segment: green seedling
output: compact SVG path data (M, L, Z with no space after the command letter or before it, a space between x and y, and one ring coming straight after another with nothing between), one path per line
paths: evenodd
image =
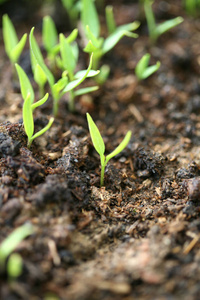
M62 73L62 77L56 82L53 74L46 65L42 56L41 52L33 34L34 32L34 28L32 28L30 34L29 38L31 51L31 55L34 55L35 63L39 65L46 77L50 87L53 99L53 113L56 117L58 113L58 104L60 99L65 93L69 92L74 96L70 98L69 105L69 109L74 112L74 99L76 96L84 94L95 90L98 88L97 86L85 89L73 90L77 87L88 77L92 77L97 75L100 72L98 71L91 70L92 64L92 60L93 56L91 53L88 69L80 71L74 74L75 65L76 61L76 55L74 55L74 48L71 47L70 44L76 34L75 30L67 39L61 33L60 38L60 46L61 58L57 61L63 69L68 68Z
M58 35L57 30L55 24L53 20L50 16L45 16L43 19L42 36L43 44L45 49L47 53L47 59L49 60L51 68L54 68L55 66L56 55L58 54L59 50Z
M22 263L23 265L22 259L20 255L16 253L11 254L23 240L34 232L33 227L29 224L24 224L16 229L1 243L0 248L0 269L2 272L5 268L7 258L9 257L7 264L7 271L10 278L12 279L16 278L21 274L22 270Z
M19 41L14 27L10 19L6 13L4 16L3 14L2 28L6 54L7 54L10 60L13 65L18 61L21 54L25 45L27 37L27 36L26 32Z
M19 79L20 83L22 97L24 101L23 108L23 119L24 127L28 140L28 141L27 145L29 149L34 139L42 135L43 134L50 128L54 121L54 118L50 118L50 119L47 125L42 129L36 133L34 135L34 124L33 113L34 109L40 106L46 102L48 98L49 94L47 92L46 94L43 98L36 102L34 102L35 97L33 89L28 77L22 68L17 64L15 64Z
M169 20L166 21L161 24L156 24L155 18L152 7L154 0L144 0L144 9L148 27L150 39L152 43L155 43L159 37L161 35L183 22L183 18L181 17L180 16L173 19Z
M150 58L150 54L148 53L144 55L137 64L135 69L135 73L137 77L138 80L143 80L147 78L157 71L160 67L160 62L158 61L155 65L149 66L148 66Z
M110 153L110 154L106 156L104 155L105 151L105 145L102 137L97 127L89 113L87 113L87 118L90 134L94 147L97 152L100 156L101 166L101 171L100 186L102 187L104 184L104 178L105 168L109 160L124 150L124 149L128 144L130 140L131 136L131 131L128 131L126 135L122 141L115 150Z
M190 15L194 17L198 16L200 13L200 0L183 0L183 5L188 15Z
M106 19L108 28L109 36L105 39L99 35L101 30L97 11L93 0L82 0L81 21L84 33L85 33L85 37L88 41L84 50L85 52L94 54L93 63L93 68L98 70L100 60L104 54L105 55L108 52L125 36L136 38L139 36L132 32L139 27L140 23L136 21L132 23L127 24L116 27L115 21L114 19L112 7L106 7Z

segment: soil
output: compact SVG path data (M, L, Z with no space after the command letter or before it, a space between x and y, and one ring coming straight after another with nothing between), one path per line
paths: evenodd
M15 281L9 280L6 269L0 271L0 295L3 300L28 299L33 300L46 299L95 300L166 299L200 300L200 46L200 19L187 16L179 0L176 1L155 1L154 7L157 23L180 15L184 17L184 22L160 37L155 45L150 45L146 21L142 18L137 1L113 1L115 16L118 25L141 19L138 39L125 38L100 62L109 64L111 71L109 79L97 92L76 99L76 113L70 113L68 109L68 96L64 96L60 103L59 114L50 130L42 136L34 141L30 149L27 148L27 141L22 122L22 101L18 82L14 77L10 63L5 53L2 38L0 45L0 101L1 105L0 126L0 241L4 240L14 229L25 223L31 223L34 227L34 233L20 244L15 251L23 257L23 272ZM105 180L105 187L100 188L100 161L90 139L85 113L91 114L104 138L108 154L120 143L128 130L133 131L129 145L116 157L110 161L106 169ZM139 59L148 51L151 55L150 65L160 60L161 66L157 73L139 83L135 76L134 69ZM36 131L45 126L52 111L52 104L51 100L40 109L36 109L35 120ZM20 19L16 25L19 35L28 31L42 15L39 7L33 19ZM27 46L20 60L20 65L31 75ZM87 67L87 56L81 52L79 69ZM35 32L37 39L41 41L41 29L39 24ZM83 85L92 84L92 80L87 80ZM37 95L37 87L33 84Z

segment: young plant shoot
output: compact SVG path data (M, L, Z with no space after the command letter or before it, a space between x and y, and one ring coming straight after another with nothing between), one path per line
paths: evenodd
M195 17L199 16L200 12L200 0L182 0L183 2L183 4L188 15L190 15L194 17Z
M48 93L41 99L38 101L34 103L34 99L35 97L33 89L28 77L22 68L17 64L15 64L19 79L20 83L22 97L24 101L23 108L23 119L24 127L28 140L28 141L27 145L29 149L34 139L40 136L46 132L51 126L53 124L54 118L52 117L44 128L34 134L34 127L33 112L35 108L40 106L46 102L48 98Z
M11 254L20 243L23 240L34 232L33 227L29 224L24 224L13 231L8 237L4 239L0 246L0 270L4 270L7 258L9 257L8 261L7 262L7 271L10 278L12 279L16 278L21 274L22 270L22 259L20 255L16 253Z
M183 22L183 18L181 17L180 16L173 19L169 20L166 21L161 24L157 25L155 19L155 18L152 7L154 0L144 0L144 9L148 27L150 39L152 43L155 43L160 35L164 34L164 33L178 25Z
M137 64L135 69L135 73L138 80L143 80L147 78L157 71L160 67L160 62L158 61L155 65L149 66L148 66L150 58L150 54L148 53L144 55Z
M88 125L90 133L91 138L95 149L100 156L101 166L101 172L100 185L101 187L104 186L104 178L105 168L109 160L124 150L124 149L128 144L130 140L131 136L131 131L128 131L126 135L122 141L115 150L110 153L110 154L106 156L104 155L105 151L105 145L102 137L97 127L89 113L86 113L87 117Z
M56 61L56 55L58 54L59 50L58 35L57 30L55 24L53 20L50 16L46 16L43 18L42 37L44 47L47 52L47 59L49 60L51 69L54 69Z
M34 29L32 27L29 38L31 51L31 55L34 55L35 63L39 65L41 69L44 73L50 86L52 94L53 100L53 113L56 117L58 113L58 103L61 98L65 93L70 92L69 107L70 111L74 111L74 100L75 96L81 95L98 89L97 86L84 89L74 90L77 87L88 77L93 77L100 73L97 71L91 70L92 64L93 55L91 53L88 69L80 71L74 74L75 66L76 68L77 58L75 52L75 47L69 45L75 39L77 34L77 30L74 30L68 38L66 38L61 33L60 38L59 48L61 53L61 58L57 59L58 63L63 70L62 77L56 82L53 74L48 68L45 63L38 45L33 35Z
M21 54L25 45L27 37L27 36L26 32L19 41L14 27L10 19L6 13L4 16L3 14L2 28L3 36L5 47L6 54L7 54L10 60L13 65L18 61Z
M94 54L93 63L93 68L98 69L100 58L108 52L125 36L136 38L139 36L132 32L139 27L140 23L136 21L136 22L131 23L123 25L117 27L114 19L112 7L106 7L106 20L109 34L107 38L100 37L100 33L101 29L97 11L93 0L82 0L81 22L85 36L88 42L84 50L85 52ZM107 76L108 76L108 72L104 72L105 76ZM98 83L98 75L96 78ZM101 84L103 80L101 77ZM105 77L104 82L107 78Z

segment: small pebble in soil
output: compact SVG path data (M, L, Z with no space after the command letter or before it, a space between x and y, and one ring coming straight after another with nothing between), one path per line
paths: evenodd
M196 202L200 201L200 177L194 177L196 178L189 179L187 182L187 191L189 200L192 201Z

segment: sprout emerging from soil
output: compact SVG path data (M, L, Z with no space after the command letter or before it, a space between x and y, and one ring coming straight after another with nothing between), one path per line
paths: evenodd
M90 134L94 147L97 152L100 156L101 166L101 172L100 185L101 187L104 186L104 178L105 168L109 160L124 150L124 149L128 144L130 140L131 136L131 131L128 131L126 135L122 141L115 150L110 153L110 154L106 156L104 155L105 151L105 145L102 137L97 127L89 113L87 113L87 118Z
M38 101L34 103L34 99L35 97L33 89L31 84L26 74L22 68L17 64L15 64L19 78L21 89L21 93L24 101L23 108L23 118L24 128L28 138L28 142L27 145L29 149L34 139L42 135L43 134L50 128L54 121L53 117L49 120L48 124L42 129L36 133L34 135L34 127L33 112L35 108L40 106L46 102L48 98L49 94L47 92L46 94L43 98Z
M149 66L148 66L150 58L150 54L148 53L146 53L140 60L137 64L135 69L135 73L138 79L139 80L143 80L147 78L157 71L160 67L160 63L158 60L157 63L155 65Z
M4 16L3 14L2 28L3 36L5 47L6 54L7 54L10 60L13 65L18 62L20 56L22 52L26 42L27 38L27 34L25 33L19 41L13 24L7 14L5 14Z
M21 274L22 270L22 263L23 265L22 259L20 255L16 253L11 254L20 243L23 240L34 232L33 227L29 224L24 224L16 229L5 239L3 241L0 246L0 270L4 270L5 268L6 259L7 259L10 254L10 256L7 263L7 271L10 278L12 279L16 278Z
M144 9L148 27L150 39L152 43L155 43L159 37L159 36L163 34L169 30L183 22L184 19L181 17L180 16L170 20L168 20L158 25L156 23L155 18L152 7L154 0L144 0Z

